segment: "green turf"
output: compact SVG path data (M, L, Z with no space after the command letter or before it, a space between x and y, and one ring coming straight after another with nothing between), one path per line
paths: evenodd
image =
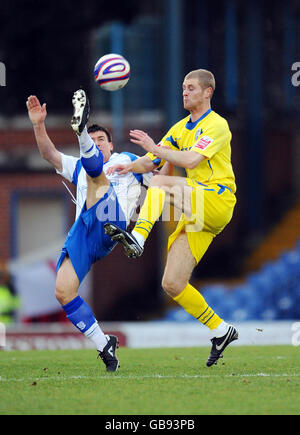
M217 366L207 368L205 364L210 348L146 349L120 348L118 352L121 364L120 370L116 373L107 374L101 360L97 360L95 351L87 350L54 351L0 352L0 415L11 414L91 414L114 415L148 415L253 414L300 414L300 348L291 346L272 346L246 347L234 346L226 350L225 357Z

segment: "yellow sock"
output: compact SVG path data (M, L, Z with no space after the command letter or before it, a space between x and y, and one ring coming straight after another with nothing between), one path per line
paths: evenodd
M133 230L143 236L144 239L146 240L150 233L152 229L154 224L159 218L162 213L165 201L165 191L157 187L150 187L147 192L147 194L143 205L140 211L139 217Z
M217 328L221 324L222 320L212 309L206 302L203 296L192 286L189 283L182 292L177 296L173 298L176 302L180 305L190 314L211 330Z

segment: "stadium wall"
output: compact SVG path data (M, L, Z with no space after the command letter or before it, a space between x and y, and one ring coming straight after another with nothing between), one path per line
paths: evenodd
M105 323L101 325L105 333L117 335L121 346L132 348L152 348L201 347L210 345L211 334L209 330L199 325L176 322L125 322L121 323ZM2 350L6 351L17 350L42 350L71 349L94 349L94 344L72 326L57 324L47 325L16 326L7 328L5 341L2 336ZM300 322L292 321L262 322L257 321L234 324L239 331L239 338L232 346L273 345L287 345L300 346Z

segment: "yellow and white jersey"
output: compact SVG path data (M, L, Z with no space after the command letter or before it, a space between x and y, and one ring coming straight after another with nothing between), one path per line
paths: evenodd
M233 171L231 161L231 133L227 121L215 112L210 109L195 122L191 121L190 116L183 119L174 125L163 138L159 145L171 147L169 149L180 151L194 151L207 157L193 169L186 169L187 177L193 180L197 183L202 183L206 185L216 184L221 184L230 188L234 194L236 190L235 177ZM149 152L147 155L156 164L160 166L165 163Z

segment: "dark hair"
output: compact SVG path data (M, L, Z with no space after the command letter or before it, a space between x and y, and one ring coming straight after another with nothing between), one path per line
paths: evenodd
M93 133L99 131L103 131L106 135L109 142L113 142L112 141L111 133L104 127L100 126L96 124L92 124L94 125L89 126L87 130L89 134L90 133Z

